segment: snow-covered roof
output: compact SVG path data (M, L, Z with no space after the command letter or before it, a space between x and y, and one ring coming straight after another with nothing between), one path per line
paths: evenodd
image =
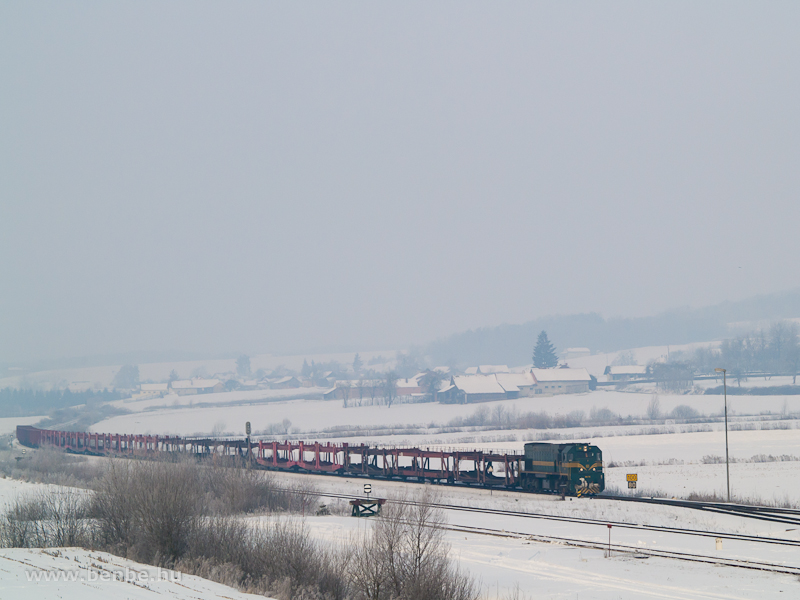
M522 387L531 387L536 383L530 372L525 373L498 373L494 375L500 385L508 392L511 391L518 391Z
M412 388L419 388L420 385L415 378L409 378L407 379L398 379L396 382L396 387L405 389L407 388L411 389Z
M478 372L478 367L468 367L465 371L466 376L467 375L476 375Z
M458 388L468 394L505 394L506 390L499 384L495 375L472 375L468 376L453 377L453 382Z
M218 384L221 383L219 379L194 379L190 380L177 380L172 382L171 387L174 389L201 389L212 388Z
M537 381L543 382L574 381L575 382L583 381L588 382L592 380L586 368L565 368L543 369L533 368L532 372Z
M612 375L646 375L646 366L632 365L626 365L624 366L613 366L609 367L609 373Z
M410 378L401 378L396 381L398 387L420 387L420 380L427 374L424 372L420 372Z
M280 378L272 382L274 384L280 384L289 382L293 380L295 380L299 381L296 377L292 376L286 376L281 378Z

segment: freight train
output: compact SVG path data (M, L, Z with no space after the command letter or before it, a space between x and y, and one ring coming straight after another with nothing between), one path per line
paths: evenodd
M375 446L328 442L254 441L248 437L235 439L94 433L47 430L26 426L18 426L17 438L21 444L30 447L55 447L71 453L147 458L163 452L186 453L202 458L215 460L221 457L234 457L264 469L431 482L526 490L532 492L582 496L599 494L604 488L602 454L597 446L574 442L564 444L526 443L523 454L486 452L482 450L451 450Z

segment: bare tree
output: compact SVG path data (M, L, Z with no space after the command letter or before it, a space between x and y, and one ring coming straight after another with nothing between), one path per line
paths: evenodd
M358 390L359 400L359 407L363 401L364 396L364 392L366 385L364 378L359 378L356 384L356 389Z
M391 407L397 396L397 382L398 378L394 371L388 373L384 376L383 383L383 395L386 406Z
M657 394L653 394L648 405L647 410L647 415L649 419L653 420L657 420L661 417L660 402L659 398Z
M349 399L351 386L349 381L338 381L335 386L338 393L340 393L343 400L343 407L346 408L348 407L348 401Z
M443 373L433 370L428 370L420 379L419 383L429 400L433 401L436 397L436 395L439 390L441 383L446 377Z

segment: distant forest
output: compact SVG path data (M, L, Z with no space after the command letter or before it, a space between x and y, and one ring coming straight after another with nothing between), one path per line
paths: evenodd
M477 329L455 334L428 344L422 351L433 364L451 364L460 366L486 364L522 365L531 363L533 348L538 334L544 329L559 352L570 347L587 347L594 352L609 352L645 346L674 345L723 339L737 334L730 324L740 322L771 321L788 318L800 317L800 290L785 292L757 297L737 302L727 302L710 307L669 311L655 316L638 318L605 318L596 313L545 317L521 324Z
M28 389L0 388L0 417L11 417L44 415L53 410L70 407L77 405L104 402L119 399L124 396L120 392L104 390L100 392L89 391L79 392L72 392L68 390L37 391Z

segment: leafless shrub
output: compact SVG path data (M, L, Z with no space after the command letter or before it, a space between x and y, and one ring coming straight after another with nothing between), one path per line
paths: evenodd
M4 547L22 548L33 547L40 547L46 544L46 538L42 535L46 532L40 527L40 523L45 520L44 508L39 500L34 498L17 498L13 504L7 509L0 520L0 544Z
M6 475L25 480L71 487L88 487L102 475L102 469L101 465L82 456L71 455L55 449L43 448L29 451L26 455L21 457L12 452L5 452L0 459L0 472Z
M70 488L48 490L32 496L17 499L0 519L0 540L4 547L88 546L92 544L94 537L93 523L87 518L89 510L89 499L83 491Z
M278 483L272 474L261 470L229 467L218 465L201 468L202 485L206 495L206 511L211 514L226 514L249 513L261 511L290 511L299 506L298 512L302 511L303 507L291 491Z
M191 462L172 463L166 462L144 461L129 463L112 463L98 486L94 499L92 512L99 524L100 536L107 544L126 549L130 557L143 562L168 565L185 552L189 537L201 514L203 494L198 466Z
M349 584L346 575L349 552L340 550L327 549L313 541L302 522L287 519L251 524L229 517L213 517L202 521L194 533L184 557L176 564L176 568L254 593L259 593L283 600L308 599L343 599L348 597Z
M354 557L351 572L355 598L361 600L405 599L426 600L470 600L478 597L477 586L471 578L460 572L449 559L449 548L444 539L444 518L442 512L433 506L437 496L429 490L412 503L390 503L383 514L376 522L371 533L359 541Z

